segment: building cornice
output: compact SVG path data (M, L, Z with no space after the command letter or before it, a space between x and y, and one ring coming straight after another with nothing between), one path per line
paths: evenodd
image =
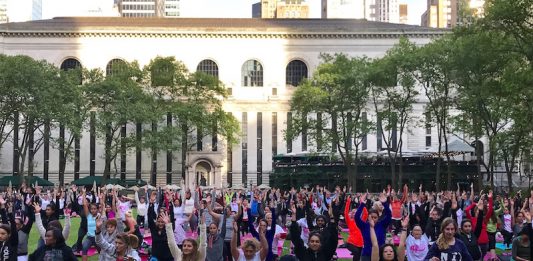
M98 31L76 32L61 32L47 31L43 32L19 31L6 31L0 32L0 36L7 38L190 38L192 39L205 38L211 39L216 38L258 39L397 39L401 37L416 38L432 38L444 36L445 32L430 31L422 32L372 32L350 33L266 33L230 32L157 32L135 31L131 32L125 31Z

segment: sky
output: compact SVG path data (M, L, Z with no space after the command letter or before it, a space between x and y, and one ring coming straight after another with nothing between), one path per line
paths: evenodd
M190 17L211 17L246 18L251 17L252 4L259 2L261 0L181 0L182 4L182 13ZM87 13L94 15L101 13L109 15L114 14L112 9L114 0L42 0L43 8L43 19L47 19L59 16L73 16L80 15ZM420 17L426 8L427 0L398 0L399 2L408 4L408 24L420 25ZM310 11L312 17L320 15L320 0L307 0L310 6ZM14 0L17 1L32 1L30 0Z

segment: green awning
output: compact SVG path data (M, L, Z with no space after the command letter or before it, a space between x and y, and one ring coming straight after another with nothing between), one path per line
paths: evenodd
M37 183L40 186L54 186L54 183L51 182L42 178L35 176L30 177L26 176L24 178L25 181L28 186L33 186ZM22 176L5 176L1 178L0 179L0 186L9 186L10 181L12 186L20 186L22 183Z

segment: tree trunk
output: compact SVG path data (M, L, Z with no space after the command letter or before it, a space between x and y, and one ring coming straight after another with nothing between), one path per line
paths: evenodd
M398 180L397 184L398 186L397 188L399 192L402 188L403 184L403 154L400 148L400 155L398 163L399 167L398 172Z
M452 186L452 182L451 165L451 161L450 163L451 158L449 154L448 147L448 139L446 135L445 126L443 126L443 130L442 130L444 138L445 146L445 150L447 162L447 190L451 190Z
M351 166L347 166L347 173L346 173L348 178L348 182L347 183L348 187L350 187L355 188L356 182L357 169L357 165L349 165Z
M396 182L396 156L393 157L391 151L390 153L390 149L389 152L389 159L391 170L391 186L395 186Z
M19 155L20 151L19 142L19 113L15 111L14 115L13 130L13 175L20 175L19 168Z
M478 137L476 136L475 140L476 146L475 145L476 155L476 161L478 177L478 186L477 190L481 190L481 189L483 186L483 175L481 171L481 155L479 154L483 154L483 151L481 151L481 145Z

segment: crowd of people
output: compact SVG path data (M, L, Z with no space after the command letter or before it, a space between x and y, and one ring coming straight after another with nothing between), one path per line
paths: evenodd
M458 184L457 191L427 192L420 186L417 191L410 191L406 185L398 192L389 186L380 193L358 193L349 188L337 186L331 190L320 186L288 190L251 188L243 190L188 188L176 190L169 188L134 188L134 197L128 198L124 192L94 186L59 188L43 191L41 187L24 185L15 190L9 186L0 196L0 261L26 260L65 261L78 260L77 255L86 261L91 251L98 251L98 261L141 261L143 256L155 261L231 261L295 260L308 261L329 261L338 259L338 248L348 249L353 260L372 261L422 260L441 261L497 260L496 243L499 236L503 236L503 248L510 251L512 260L524 261L532 258L530 238L533 234L531 219L533 211L533 189L530 196L514 195L494 195L492 191L476 193L471 185L469 191L462 191ZM30 253L28 247L30 231L35 224L39 237L36 250ZM291 240L290 249L281 252L277 246L285 240ZM71 231L72 217L81 218L78 231ZM72 248L65 243L71 233L77 239ZM342 230L348 236L343 241Z

